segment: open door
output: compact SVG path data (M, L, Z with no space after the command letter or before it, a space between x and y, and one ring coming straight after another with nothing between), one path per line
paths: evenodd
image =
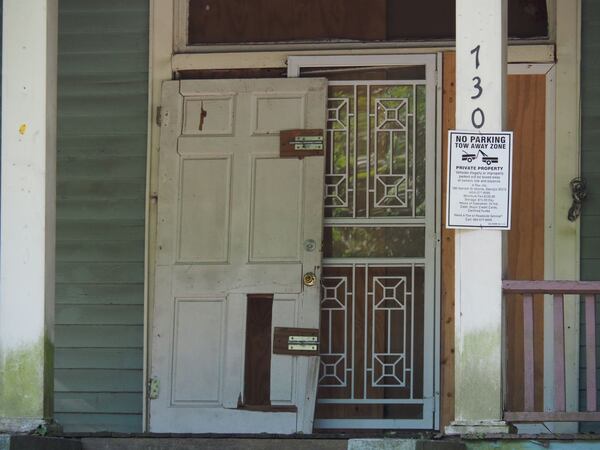
M274 327L318 328L323 202L324 157L280 158L280 131L287 129L324 129L327 93L326 79L293 79L170 81L163 84L159 172L158 217L153 315L150 405L150 432L281 433L312 432L319 357L271 354ZM305 273L317 274L312 280L302 281Z

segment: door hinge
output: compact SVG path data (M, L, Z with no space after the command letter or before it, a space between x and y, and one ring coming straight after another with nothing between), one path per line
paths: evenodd
M159 127L164 126L168 126L168 110L165 109L161 106L157 106L156 109L156 123Z
M159 379L155 377L152 377L148 382L148 387L147 394L149 399L153 400L157 399L159 395L160 385Z
M157 106L156 109L156 124L157 126L161 126L162 122L162 108L161 106Z

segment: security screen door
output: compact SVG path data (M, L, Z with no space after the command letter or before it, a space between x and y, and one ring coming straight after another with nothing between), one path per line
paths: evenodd
M153 312L150 405L150 432L219 433L288 433L312 431L318 367L318 356L271 355L270 348L260 354L261 361L270 361L269 407L256 410L246 403L244 370L249 371L245 360L247 303L250 294L273 294L272 327L319 328L319 275L321 260L320 247L305 242L320 242L322 238L324 157L284 158L279 157L279 131L287 129L325 129L326 79L248 79L244 80L206 80L168 81L163 86L159 173L156 280ZM302 281L304 272L316 272L318 281L312 286L304 286Z
M435 56L387 57L290 57L288 76L324 76L329 79L327 117L327 151L326 155L324 253L321 295L321 355L315 427L324 429L387 428L430 429L434 427L435 231Z

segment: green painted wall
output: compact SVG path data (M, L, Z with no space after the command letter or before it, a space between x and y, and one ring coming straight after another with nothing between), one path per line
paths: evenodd
M582 0L582 36L581 49L582 53L581 76L581 117L582 123L581 146L581 169L582 177L586 180L588 189L588 197L584 202L581 220L581 280L600 280L600 57L600 2L596 0ZM586 366L585 353L585 348L582 344L580 355L580 408L585 410L585 370ZM600 423L587 423L580 426L581 431L600 431ZM585 344L585 334L584 311L582 308L580 342ZM596 324L600 323L600 304L597 299L597 317ZM600 348L597 347L597 362L600 363ZM600 335L600 329L597 325L597 336Z
M483 440L479 441L475 440L465 440L467 450L557 450L600 450L600 441L596 440L578 441L540 440L507 440L495 441Z
M142 409L144 210L147 128L149 0L61 0L59 22L59 64L57 224L55 418L68 431L142 431Z

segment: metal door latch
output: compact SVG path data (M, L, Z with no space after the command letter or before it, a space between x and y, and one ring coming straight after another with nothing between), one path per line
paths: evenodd
M288 350L305 351L317 351L319 342L317 336L289 336L288 341Z

